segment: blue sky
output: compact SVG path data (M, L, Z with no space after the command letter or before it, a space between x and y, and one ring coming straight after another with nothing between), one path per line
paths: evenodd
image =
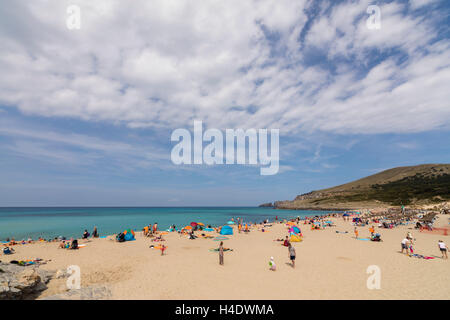
M450 77L449 2L436 0L392 1L229 1L191 2L137 1L131 6L121 1L56 1L4 1L9 5L0 14L0 202L1 206L189 206L255 205L269 201L291 199L298 194L347 182L393 167L426 163L449 163ZM170 161L171 132L179 127L192 130L193 120L202 120L206 127L221 129L275 128L280 130L280 172L272 176L261 176L259 167L233 165L211 166L176 166ZM68 30L65 23L69 3L81 7L81 30ZM381 12L381 30L368 30L366 8L371 4L379 5Z

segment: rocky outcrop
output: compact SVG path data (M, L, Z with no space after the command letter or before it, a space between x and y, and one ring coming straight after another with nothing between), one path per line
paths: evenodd
M10 300L31 298L47 288L46 285L51 278L53 277L54 273L50 271L39 269L38 266L21 266L13 264L1 263L0 261L0 300Z
M270 201L269 203L265 203L258 206L260 207L273 207L273 205Z
M110 290L105 286L93 286L77 289L67 290L66 292L59 294L43 298L42 300L103 300L110 299L112 295Z

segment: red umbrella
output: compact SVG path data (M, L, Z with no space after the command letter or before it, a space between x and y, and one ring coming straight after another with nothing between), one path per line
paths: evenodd
M194 229L198 224L196 222L191 222L190 224Z

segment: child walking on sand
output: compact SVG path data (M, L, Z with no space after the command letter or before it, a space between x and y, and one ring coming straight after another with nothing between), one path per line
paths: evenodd
M290 242L288 248L289 253L289 257L291 261L293 269L294 267L295 269L295 263L296 253L295 249Z
M358 231L356 227L354 229L355 238L358 239Z

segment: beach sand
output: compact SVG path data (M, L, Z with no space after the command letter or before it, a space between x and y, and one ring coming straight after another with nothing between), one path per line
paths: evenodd
M287 236L287 227L283 224L275 224L264 232L253 230L248 234L237 232L224 241L224 247L233 248L233 252L225 252L225 266L218 265L218 252L210 252L209 248L217 248L220 242L209 239L198 239L192 240L174 233L165 236L166 254L162 257L160 250L148 248L154 243L140 233L136 233L136 241L120 243L107 239L97 239L87 242L87 246L78 250L57 249L59 243L40 243L15 246L16 254L8 256L0 255L2 261L40 258L52 260L40 267L51 270L65 269L70 265L78 265L81 269L81 287L106 285L112 293L111 299L324 299L450 299L450 260L443 260L437 246L438 239L442 239L450 246L450 236L421 233L411 225L388 229L375 229L382 236L383 242L376 242L356 240L353 233L354 226L335 217L336 227L329 227L324 230L311 230L309 225L300 224L304 237L302 242L294 243L297 255L295 270L290 266L287 248L273 240ZM400 253L400 242L410 230L416 240L415 253L437 257L432 260L412 258ZM366 283L370 275L366 271L369 265L378 265L381 271L381 289L368 290ZM39 298L47 297L64 291L66 279L53 279ZM359 227L359 236L366 239L370 236L368 227ZM277 265L277 272L270 271L268 263L272 255ZM441 216L439 220L448 220L447 216ZM349 232L336 234L336 230Z

